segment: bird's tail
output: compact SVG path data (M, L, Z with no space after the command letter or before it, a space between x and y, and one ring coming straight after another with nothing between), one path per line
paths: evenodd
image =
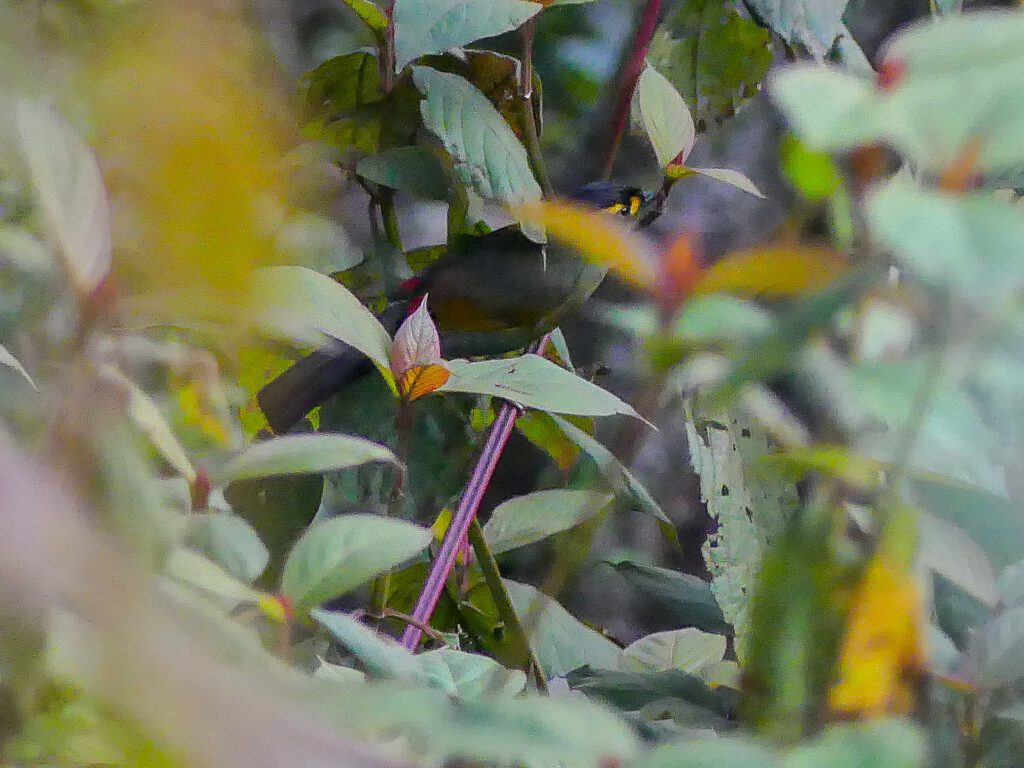
M279 434L287 432L312 410L356 380L373 371L373 366L369 359L356 349L338 342L332 342L309 354L266 385L257 393L256 399L274 433ZM390 334L394 334L406 313L405 301L388 306L380 319Z

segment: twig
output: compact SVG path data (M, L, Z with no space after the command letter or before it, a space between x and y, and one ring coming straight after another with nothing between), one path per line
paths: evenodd
M479 520L473 519L469 527L468 536L472 545L486 583L497 608L499 616L514 639L517 647L514 649L516 665L528 672L532 670L537 688L545 694L548 690L547 680L539 661L534 652L527 632L512 602L509 594L502 580L498 566L484 536Z
M646 55L657 25L661 6L661 0L647 0L635 33L629 57L623 69L612 113L611 131L606 144L601 178L608 179L611 175L616 155L629 118L631 102L637 82L646 64Z
M382 90L386 94L392 90L394 82L395 56L394 4L394 0L391 1L385 11L387 20L384 36L380 48L380 61Z
M524 142L531 168L545 197L551 197L553 190L542 154L533 106L533 71L532 54L536 28L539 14L530 18L521 28L522 44L522 59L520 69L519 93L524 133Z
M440 550L433 564L415 605L412 616L416 621L425 623L429 621L454 565L458 553L464 546L470 525L476 515L485 492L520 412L520 407L506 401L502 406L488 434L487 440L473 470L472 474L446 533ZM408 650L413 650L419 643L422 633L415 625L409 625L403 634L402 643ZM549 333L535 346L534 351L542 352L550 337Z

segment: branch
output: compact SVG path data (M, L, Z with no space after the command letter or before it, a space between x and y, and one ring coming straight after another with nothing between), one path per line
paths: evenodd
M631 102L637 82L646 64L646 55L657 25L662 0L647 0L634 37L630 54L622 73L612 113L611 131L606 145L602 170L602 178L607 179L611 176L616 155L629 118Z
M521 31L522 41L522 57L519 88L521 110L524 129L524 143L531 168L545 197L551 197L553 190L543 157L533 107L533 71L532 54L538 15L530 18L523 26Z

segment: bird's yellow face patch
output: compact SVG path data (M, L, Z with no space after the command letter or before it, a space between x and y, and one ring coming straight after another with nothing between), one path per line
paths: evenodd
M613 214L617 214L621 213L625 210L626 206L621 203L616 203L603 209L605 211Z
M635 217L638 213L643 200L642 196L638 195L632 195L629 199L628 204L620 202L614 204L603 209L606 212L626 216Z
M629 206L629 215L635 217L637 214L643 201L642 196L638 195L634 195L630 197Z

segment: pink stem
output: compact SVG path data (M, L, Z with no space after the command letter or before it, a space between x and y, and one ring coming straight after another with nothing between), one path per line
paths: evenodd
M472 474L442 542L442 546L432 566L412 613L413 620L418 624L427 625L453 568L459 551L465 548L469 528L476 514L521 410L518 406L506 402L502 406L490 430L487 440L477 461ZM403 633L401 643L409 650L415 650L422 636L422 630L414 624L409 623ZM543 353L550 339L549 332L529 351Z
M636 85L646 65L646 55L657 25L662 0L647 0L641 19L635 34L629 59L623 70L612 114L612 128L606 148L602 173L605 179L610 177L621 138L625 130L630 112L630 107Z

